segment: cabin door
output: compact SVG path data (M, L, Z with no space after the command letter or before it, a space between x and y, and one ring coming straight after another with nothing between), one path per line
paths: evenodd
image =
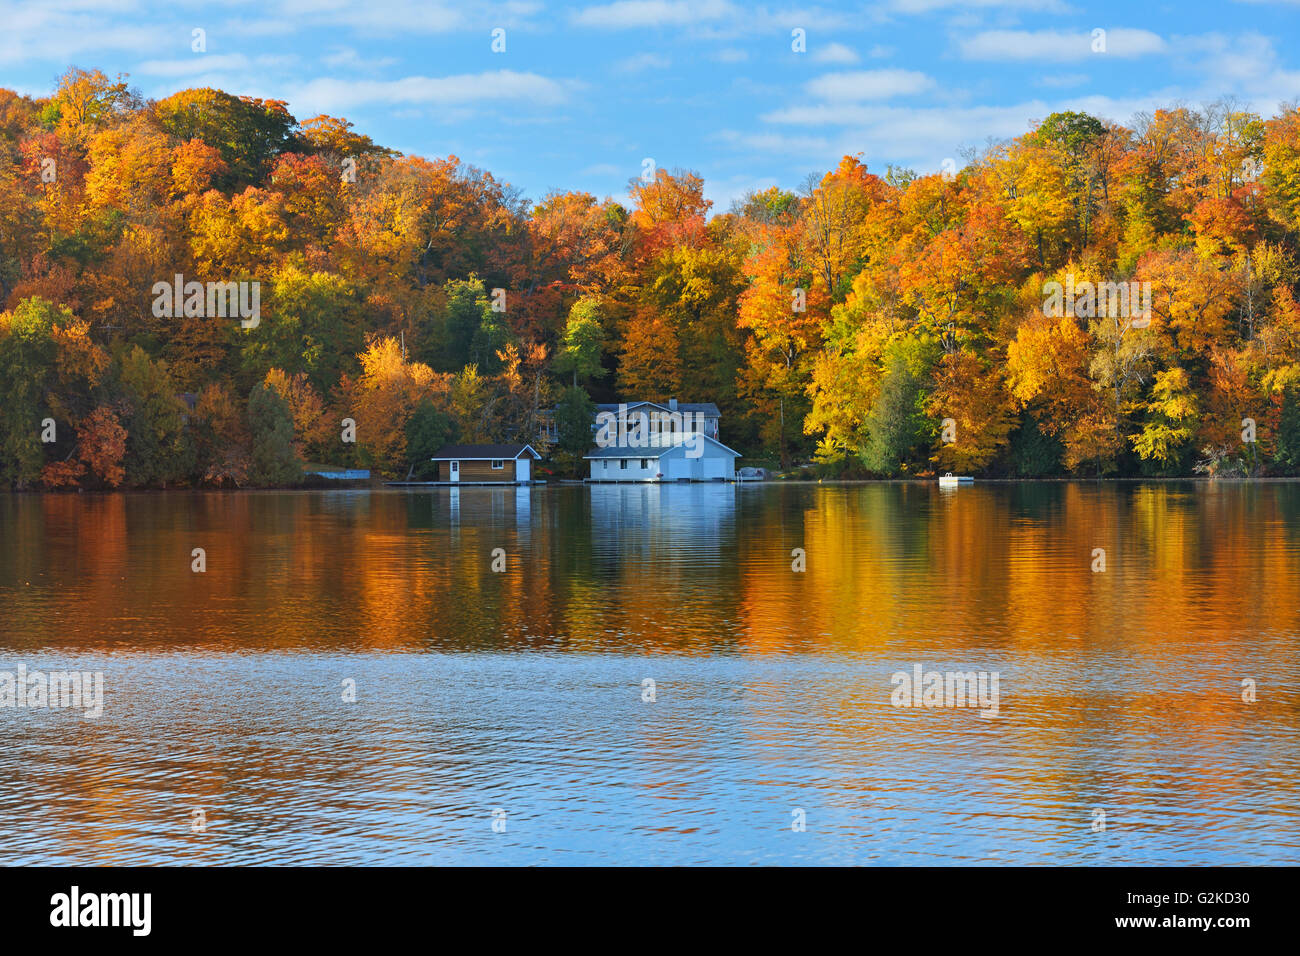
M459 467L459 461L451 460L449 468L449 480L452 482L458 482L460 478Z

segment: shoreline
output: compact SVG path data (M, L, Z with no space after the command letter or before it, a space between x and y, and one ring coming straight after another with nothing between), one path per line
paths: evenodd
M208 494L307 493L347 491L352 492L404 492L463 488L493 489L604 487L685 487L729 485L739 487L765 488L791 486L845 486L908 485L940 487L936 478L843 479L776 479L761 481L660 482L588 482L580 480L558 480L526 484L506 483L436 483L342 482L332 485L229 488L206 487L87 489L50 490L42 489L0 489L0 496L46 496L50 497L105 496L122 494L171 495L203 493ZM1173 484L1188 483L1210 485L1282 484L1300 482L1300 476L1277 476L1246 478L1219 478L1204 476L1181 477L1115 477L1093 478L1065 477L1041 478L978 478L971 484L961 485L962 490L987 485L1042 485Z

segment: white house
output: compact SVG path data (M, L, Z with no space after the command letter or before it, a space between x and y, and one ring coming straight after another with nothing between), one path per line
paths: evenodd
M590 462L589 481L635 482L735 480L735 461L740 455L711 436L696 433L687 440L672 435L673 440L660 440L646 446L626 442L592 449L584 458Z
M593 435L598 431L601 418L612 416L633 423L640 421L652 432L700 432L715 439L719 438L720 413L715 403L680 403L675 398L663 403L636 401L621 403L604 403L596 405L596 419L592 424ZM540 412L539 437L553 444L558 441L558 428L555 418L555 408Z

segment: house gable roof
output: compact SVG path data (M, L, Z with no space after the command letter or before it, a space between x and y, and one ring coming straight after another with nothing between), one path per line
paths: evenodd
M715 403L687 403L679 402L675 411L682 413L697 413L706 417L720 417L720 413ZM628 401L623 404L629 413L646 406L659 409L666 413L671 413L672 409L665 403L645 401ZM620 403L600 403L596 405L597 412L608 412L618 414Z
M534 460L542 457L528 444L479 444L477 445L446 445L431 457L430 461L459 460L494 460L517 459L527 452Z

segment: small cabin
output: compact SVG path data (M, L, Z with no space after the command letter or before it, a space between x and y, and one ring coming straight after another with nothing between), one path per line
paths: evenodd
M442 448L430 459L435 465L435 481L451 483L482 484L525 484L531 482L531 463L541 457L529 444L482 444L478 445L449 445Z

